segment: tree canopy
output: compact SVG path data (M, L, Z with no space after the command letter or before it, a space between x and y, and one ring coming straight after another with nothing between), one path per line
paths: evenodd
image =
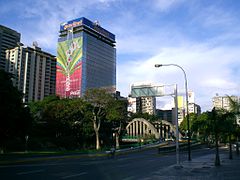
M21 144L25 137L31 125L31 118L28 107L23 104L22 99L22 95L18 90L17 88L13 86L12 81L14 77L13 75L5 72L6 71L0 70L0 125L0 143L2 147L0 147L2 149L6 149L6 148L10 149L12 148L10 144L14 145L18 143Z

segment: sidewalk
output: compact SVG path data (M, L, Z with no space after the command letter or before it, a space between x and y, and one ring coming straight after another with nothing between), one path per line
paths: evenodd
M143 179L146 180L200 180L240 180L240 155L236 155L236 151L233 151L233 159L231 160L229 159L229 155L227 150L226 149L221 149L220 154L220 156L221 166L215 167L214 162L215 158L215 154L208 154L204 156L202 156L198 158L193 158L192 161L185 161L180 163L181 167L177 167L176 165L170 166L153 173L148 177Z

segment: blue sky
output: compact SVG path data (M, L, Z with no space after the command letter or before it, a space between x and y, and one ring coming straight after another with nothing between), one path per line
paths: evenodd
M16 30L22 34L22 42L26 45L30 46L36 40L41 48L56 55L57 40L60 23L80 17L85 17L93 21L98 20L101 26L108 30L116 35L117 61L117 89L121 91L122 95L127 96L130 91L130 85L135 82L149 82L161 84L172 84L177 83L180 95L184 92L184 81L182 72L178 69L174 67L163 67L159 69L154 68L154 63L174 63L180 65L185 69L188 79L188 83L189 89L195 93L195 102L199 104L203 110L208 110L212 108L212 97L217 93L220 95L240 95L240 10L240 1L236 0L120 0L57 0L53 1L49 0L0 0L0 24L4 25ZM167 108L171 105L170 100L166 98L159 98L159 106Z

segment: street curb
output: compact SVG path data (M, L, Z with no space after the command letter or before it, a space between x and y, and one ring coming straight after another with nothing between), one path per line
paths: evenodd
M157 148L160 146L165 146L168 144L164 144L164 143L162 144L157 144L148 146L144 146L135 148L132 148L124 150L125 149L120 150L116 150L115 154L113 155L111 155L105 151L101 153L85 154L81 154L63 155L56 156L40 157L31 157L23 159L15 160L8 160L0 161L0 166L7 165L16 165L20 164L37 162L42 161L54 160L69 159L89 158L106 157L112 157L127 154L133 153L146 150L153 148Z

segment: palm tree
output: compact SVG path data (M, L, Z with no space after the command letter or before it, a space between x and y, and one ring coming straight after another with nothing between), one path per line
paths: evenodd
M222 124L221 120L222 120L220 111L213 108L212 111L209 111L202 113L192 125L192 129L193 131L203 135L203 139L205 143L206 140L208 143L215 142L216 153L215 156L215 166L219 166L220 165L219 148L218 142L219 142L221 131L222 133Z
M239 121L240 109L240 102L238 100L234 100L233 97L229 96L227 96L229 101L230 107L229 113L233 114L231 115L234 120L235 127L233 133L236 137L237 142L236 145L236 151L238 155L239 153L239 148L238 141L240 133L240 128L238 123L236 122Z
M215 159L215 166L220 166L220 161L219 150L219 146L218 141L219 143L219 138L221 130L220 131L221 127L221 123L218 121L220 120L219 115L219 113L214 107L210 113L210 117L211 117L209 125L215 140L215 146L216 150Z
M234 133L236 126L236 117L234 113L224 110L222 110L222 121L224 128L222 132L222 135L227 137L229 142L229 159L232 159L232 136Z

